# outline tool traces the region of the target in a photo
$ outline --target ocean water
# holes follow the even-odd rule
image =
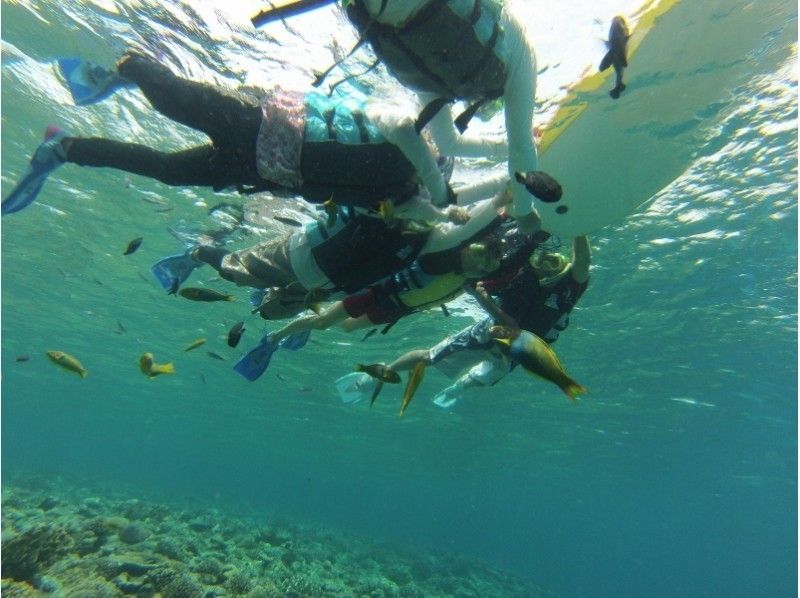
[[[208,208],[240,197],[197,189],[174,189],[126,174],[67,166],[53,173],[35,205],[2,221],[2,476],[6,489],[36,479],[110,494],[282,519],[329,529],[417,552],[432,551],[475,559],[563,596],[796,596],[797,587],[797,4],[774,2],[785,26],[765,34],[762,46],[742,57],[752,74],[717,106],[686,170],[638,213],[591,236],[593,263],[590,286],[555,348],[569,370],[591,392],[575,405],[545,382],[516,372],[491,389],[467,397],[451,410],[438,409],[428,398],[450,382],[432,368],[405,416],[398,419],[399,392],[384,391],[374,408],[342,405],[331,383],[359,362],[387,361],[409,349],[430,345],[471,322],[475,312],[463,301],[447,319],[439,311],[406,318],[386,336],[321,332],[299,353],[278,352],[263,379],[248,384],[230,369],[242,350],[255,343],[264,325],[248,312],[247,293],[201,270],[192,279],[237,295],[234,303],[198,304],[166,296],[147,278],[150,263],[181,248],[166,228],[214,227]],[[187,76],[232,84],[306,83],[354,40],[348,24],[330,8],[256,32],[246,24],[256,2],[95,1],[58,3],[2,2],[2,195],[7,195],[50,122],[76,134],[105,136],[176,149],[202,138],[156,114],[138,91],[125,91],[94,107],[75,107],[53,68],[54,57],[78,55],[109,65],[128,45],[146,45]],[[540,99],[552,99],[603,51],[600,39],[612,14],[631,14],[638,3],[607,0],[551,8],[524,0],[541,65],[550,66],[539,78]],[[138,371],[137,357],[146,351],[175,364],[177,375],[148,380]],[[56,368],[43,353],[58,349],[77,356],[91,372],[85,380]],[[239,351],[225,347],[225,330],[242,318],[248,326]],[[383,93],[404,94],[380,71],[365,81]],[[479,178],[491,165],[464,162],[458,176]],[[282,228],[234,238],[237,248]],[[122,256],[129,239],[144,237],[138,253]],[[199,336],[209,342],[188,354],[182,348]],[[496,130],[497,117],[475,127]],[[210,359],[207,349],[228,359]]]

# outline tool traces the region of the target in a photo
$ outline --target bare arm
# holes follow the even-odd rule
[[[319,315],[307,316],[296,319],[277,331],[270,335],[272,343],[275,343],[292,334],[310,330],[318,330],[327,328],[346,319],[348,315],[344,307],[343,302],[339,301],[327,309]]]
[[[573,240],[572,277],[579,283],[583,283],[587,281],[589,277],[589,270],[591,258],[591,252],[589,242],[587,236],[577,236]]]
[[[464,284],[464,290],[474,298],[484,311],[498,323],[507,326],[518,328],[518,322],[499,307],[491,297],[480,282],[474,288],[468,284]]]
[[[485,200],[475,205],[471,211],[469,220],[464,224],[460,225],[444,224],[438,224],[434,229],[424,247],[421,253],[427,253],[449,249],[456,246],[464,240],[469,238],[490,224],[497,216],[497,210],[510,203],[510,196],[504,192],[497,195],[492,200]]]

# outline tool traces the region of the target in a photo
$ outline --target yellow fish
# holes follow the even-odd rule
[[[395,384],[401,381],[399,374],[384,364],[369,364],[371,365],[358,364],[356,367],[356,371],[367,373],[370,376],[380,381]]]
[[[404,391],[403,400],[399,416],[403,415],[406,408],[412,399],[423,379],[426,365],[423,361],[419,361],[415,366],[410,373],[406,387]]]
[[[46,354],[50,359],[52,361],[64,369],[77,373],[81,378],[85,378],[89,372],[75,357],[60,351],[47,351]]]
[[[392,200],[387,200],[379,201],[379,207],[378,211],[382,219],[387,222],[394,218],[394,204]]]
[[[557,356],[547,343],[537,336],[527,331],[505,326],[494,326],[490,328],[490,333],[500,346],[502,351],[518,363],[529,372],[554,383],[571,399],[576,399],[579,395],[587,393],[587,389],[576,382],[566,373]]]
[[[139,359],[140,370],[151,379],[156,376],[163,374],[173,374],[175,371],[174,367],[172,363],[160,364],[155,364],[153,354],[149,352],[145,352]]]
[[[206,343],[206,339],[204,338],[198,338],[190,343],[184,350],[184,352],[187,352],[197,348],[201,346]]]
[[[327,217],[326,225],[329,227],[333,226],[336,222],[337,215],[338,211],[338,206],[333,200],[333,195],[323,203],[324,211],[326,212],[328,219]]]

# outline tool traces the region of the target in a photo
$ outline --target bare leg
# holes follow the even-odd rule
[[[349,317],[342,322],[341,327],[345,332],[351,332],[355,330],[362,329],[376,325],[365,315],[355,318]]]
[[[336,303],[319,315],[310,316],[297,319],[271,335],[272,342],[275,343],[292,334],[309,330],[322,330],[345,320],[348,316],[342,301]]]
[[[430,355],[430,351],[427,349],[416,349],[406,353],[391,363],[388,367],[393,370],[398,371],[403,371],[411,369],[418,364],[416,363],[423,362],[426,366],[431,364]]]

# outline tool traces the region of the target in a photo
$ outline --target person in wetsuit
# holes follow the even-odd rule
[[[65,162],[91,167],[110,167],[158,180],[168,185],[209,187],[217,191],[234,188],[241,192],[264,191],[290,193],[319,204],[331,200],[338,205],[375,209],[380,201],[389,199],[397,206],[418,197],[422,187],[437,207],[454,203],[455,197],[437,166],[431,147],[414,132],[413,119],[399,109],[351,97],[329,98],[315,92],[301,93],[275,87],[258,96],[179,77],[164,65],[145,55],[129,52],[117,63],[116,73],[97,76],[103,81],[123,80],[138,87],[157,111],[173,120],[209,135],[210,142],[180,151],[164,152],[143,145],[98,137],[72,136],[50,127],[46,139],[33,156],[29,172],[3,202],[3,214],[21,210],[36,197],[48,173]]]
[[[508,169],[513,181],[515,172],[536,170],[538,161],[533,132],[533,118],[536,90],[537,66],[533,47],[522,24],[509,8],[497,0],[353,0],[345,3],[347,16],[356,28],[362,41],[368,42],[379,59],[399,82],[416,92],[425,106],[417,120],[417,131],[429,123],[431,133],[441,152],[455,156],[484,156],[500,159],[508,158]],[[483,138],[463,134],[467,124],[477,108],[487,101],[503,97],[507,139]],[[515,181],[512,185],[513,211],[523,232],[534,233],[536,224],[532,199]],[[456,100],[465,100],[470,106],[458,117],[454,119],[449,105]]]
[[[533,241],[524,242],[501,266],[496,274],[466,289],[488,313],[487,317],[442,340],[431,348],[411,350],[389,364],[389,368],[396,371],[411,369],[419,362],[435,366],[452,379],[467,370],[455,383],[437,394],[433,402],[442,407],[451,407],[467,389],[494,385],[514,368],[513,362],[498,349],[489,332],[492,326],[501,325],[528,330],[550,344],[554,343],[569,324],[569,315],[588,286],[591,255],[588,237],[580,236],[573,240],[572,261],[559,253],[535,251],[537,243]],[[370,383],[365,376],[364,383]]]

